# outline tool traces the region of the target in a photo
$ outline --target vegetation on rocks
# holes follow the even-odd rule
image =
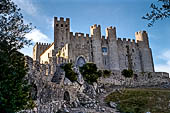
[[[65,71],[65,77],[66,77],[72,82],[76,81],[77,79],[77,73],[76,73],[72,70],[73,66],[73,64],[71,63],[66,63],[68,64],[64,64],[64,65],[60,67]]]
[[[105,99],[105,100],[107,103],[111,101],[114,102],[115,102],[119,105],[117,107],[121,112],[126,113],[143,113],[147,112],[156,113],[170,113],[170,108],[169,110],[170,104],[170,92],[169,90],[153,89],[127,89],[122,92],[114,92],[108,95]]]
[[[109,77],[111,75],[111,71],[109,70],[103,70],[103,74],[102,72],[104,78],[107,77]]]
[[[133,77],[133,70],[129,70],[125,69],[121,72],[122,74],[125,78],[129,78]]]
[[[90,84],[94,83],[92,82],[97,82],[97,79],[102,76],[102,71],[99,70],[98,72],[96,64],[92,63],[88,63],[84,64],[81,68],[80,66],[80,71],[83,76],[84,80]]]

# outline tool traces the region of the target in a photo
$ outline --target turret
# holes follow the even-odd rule
[[[116,28],[114,26],[113,29],[111,25],[110,27],[106,28],[106,36],[109,41],[111,41],[115,40],[116,42]]]
[[[108,47],[109,45],[108,50],[109,61],[108,64],[110,70],[119,70],[120,68],[119,67],[119,63],[118,48],[116,38],[116,28],[111,26],[111,27],[106,28],[106,35],[108,42]]]
[[[68,18],[67,17],[65,21],[63,17],[60,17],[59,21],[57,17],[54,17],[54,42],[55,50],[57,50],[61,48],[68,42],[69,42],[70,28],[70,19]]]
[[[146,47],[149,47],[148,36],[147,32],[145,31],[140,31],[135,33],[136,41],[139,42],[143,42],[143,45],[144,43]]]
[[[92,26],[91,25],[90,32],[91,30],[92,44],[92,51],[93,53],[92,58],[93,60],[91,61],[95,62],[95,63],[99,69],[103,69],[103,62],[102,51],[101,42],[102,44],[101,35],[101,30],[100,25],[96,25],[96,24]]]
[[[138,44],[140,53],[141,67],[143,72],[154,72],[154,66],[153,61],[151,48],[149,47],[148,36],[147,32],[145,31],[139,31],[141,32],[136,32],[135,34],[136,40]]]
[[[100,25],[94,24],[96,25],[91,26],[90,29],[91,35],[93,35],[93,38],[97,39],[101,39],[101,29]]]

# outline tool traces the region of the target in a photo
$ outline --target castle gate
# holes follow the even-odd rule
[[[76,63],[76,67],[82,67],[86,62],[84,57],[80,56],[79,58],[78,56]]]

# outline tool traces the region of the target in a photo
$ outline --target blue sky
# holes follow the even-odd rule
[[[49,42],[49,43],[53,42],[54,33],[53,32],[53,16],[59,17],[70,18],[71,20],[71,32],[77,32],[90,33],[90,26],[94,24],[100,24],[102,28],[102,35],[105,35],[105,28],[109,26],[115,26],[117,29],[117,36],[121,38],[128,38],[135,39],[135,32],[142,30],[146,30],[149,36],[150,46],[152,49],[153,57],[156,71],[161,71],[170,72],[170,19],[166,19],[161,21],[156,22],[153,27],[148,28],[147,25],[148,21],[140,19],[141,17],[150,11],[149,7],[152,2],[156,3],[157,0],[13,0],[22,10],[23,15],[26,23],[32,23],[36,28],[30,33],[25,37],[33,39],[33,43],[37,42]],[[27,55],[32,56],[32,46],[23,49],[20,51]]]

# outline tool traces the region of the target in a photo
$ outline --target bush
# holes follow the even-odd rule
[[[94,83],[92,82],[97,82],[97,80],[100,76],[101,78],[102,72],[100,69],[98,72],[96,64],[92,63],[87,63],[85,64],[81,67],[80,66],[80,71],[83,76],[84,80],[90,84]]]
[[[120,73],[126,78],[131,78],[133,75],[133,70],[129,70],[125,69]]]
[[[77,79],[77,73],[75,73],[72,69],[73,65],[72,67],[72,63],[68,63],[60,67],[65,71],[65,77],[66,77],[72,82],[76,81]]]
[[[103,70],[103,77],[106,78],[104,77],[109,77],[111,75],[111,71],[109,70]]]

